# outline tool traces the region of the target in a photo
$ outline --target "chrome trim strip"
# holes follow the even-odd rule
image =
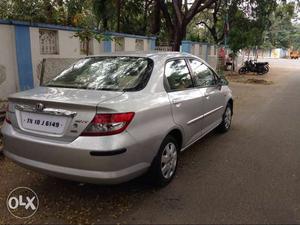
[[[187,122],[187,125],[189,125],[197,121],[206,117],[219,110],[225,107],[223,106],[221,106],[217,108],[206,113],[202,115]]]
[[[204,114],[200,116],[187,122],[188,126],[189,125],[201,119],[203,119],[205,114]]]
[[[202,135],[198,137],[200,138],[198,138],[191,143],[181,149],[180,152],[182,152],[186,150],[191,146],[201,139],[210,132],[218,126],[221,122],[221,120],[218,124],[217,122],[215,126],[214,126],[209,130],[204,133],[200,134]]]
[[[19,110],[20,111],[36,113],[47,114],[51,115],[60,116],[75,117],[77,114],[77,112],[70,111],[61,109],[47,108],[42,109],[44,110],[38,110],[34,107],[33,107],[26,105],[21,105],[17,104],[16,106],[15,104],[15,109]]]

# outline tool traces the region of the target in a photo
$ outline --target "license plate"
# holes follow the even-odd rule
[[[67,121],[67,117],[54,116],[35,113],[22,112],[21,115],[22,125],[24,129],[49,133],[58,134],[62,134],[64,130]]]

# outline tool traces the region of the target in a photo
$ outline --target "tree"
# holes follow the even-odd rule
[[[45,22],[47,19],[45,14],[44,13],[44,8],[43,1],[39,0],[16,0],[12,1],[1,1],[1,5],[0,18],[7,19],[14,19],[32,22],[36,22],[38,21]]]
[[[211,8],[206,9],[202,16],[197,24],[202,25],[208,30],[215,44],[224,44],[225,33],[230,36],[230,30],[234,29],[234,34],[238,31],[233,27],[238,26],[242,25],[239,22],[240,18],[242,21],[246,20],[251,23],[262,28],[258,30],[266,30],[270,24],[269,17],[271,13],[275,10],[276,6],[276,0],[219,0],[215,2]],[[244,30],[240,32],[247,32],[247,30]],[[256,34],[260,35],[261,33]]]
[[[83,44],[84,42],[86,56],[90,54],[90,40],[91,42],[94,38],[95,39],[99,42],[107,37],[102,36],[97,29],[97,22],[95,16],[88,10],[86,10],[80,14],[76,14],[78,15],[74,18],[75,25],[81,28],[77,30],[73,37],[78,37]]]
[[[156,35],[160,32],[161,25],[161,21],[160,4],[160,0],[155,0],[153,4],[152,15],[151,32],[151,34]]]
[[[194,16],[208,8],[218,0],[195,0],[190,7],[187,0],[184,1],[180,0],[172,0],[172,3],[163,1],[165,0],[160,0],[160,7],[164,17],[169,34],[169,38],[173,43],[173,50],[178,51],[180,47],[181,41],[186,37],[187,27],[194,17]]]
[[[120,32],[120,28],[121,16],[121,11],[122,1],[120,0],[116,0],[116,4],[117,12],[116,11],[117,15],[117,32]]]
[[[98,23],[102,25],[102,30],[106,30],[136,34],[146,35],[148,32],[147,28],[150,23],[149,19],[153,3],[153,0],[145,0],[141,1],[131,0],[93,0],[93,11],[97,18]]]
[[[231,50],[235,53],[242,49],[246,49],[251,48],[260,44],[259,41],[259,36],[260,32],[259,28],[257,28],[254,23],[246,17],[245,16],[242,11],[238,11],[235,16],[236,20],[235,22],[235,26],[231,28],[229,35],[229,43],[228,43]]]
[[[229,34],[229,46],[231,50],[235,53],[242,49],[246,49],[258,47],[262,46],[264,42],[264,34],[267,29],[271,26],[271,21],[268,19],[276,7],[276,1],[264,0],[258,0],[254,5],[247,5],[247,7],[239,9],[235,14],[234,17],[235,20],[232,22]]]
[[[95,15],[97,19],[98,25],[98,27],[101,27],[101,30],[107,31],[108,30],[112,30],[112,25],[113,27],[112,21],[114,18],[115,17],[114,2],[110,0],[94,0],[93,3],[93,12]],[[102,26],[102,27],[100,26],[101,24]]]
[[[21,20],[31,22],[35,22],[50,23],[68,25],[74,25],[74,18],[84,10],[90,7],[91,3],[91,0],[50,0],[14,0],[2,1],[0,0],[0,19],[10,19]]]
[[[225,31],[224,33],[225,21],[224,19],[226,15],[227,1],[221,0],[217,0],[219,1],[214,2],[211,8],[212,9],[207,9],[203,14],[203,19],[199,22],[197,22],[197,25],[201,25],[205,26],[210,33],[213,39],[215,44],[220,44],[224,39]]]
[[[292,20],[295,16],[295,4],[291,2],[289,3],[285,3],[279,4],[275,11],[272,13],[270,17],[271,25],[268,29],[265,34],[265,41],[264,45],[269,46],[267,45],[277,48],[283,48],[287,49],[291,46],[295,36],[299,38],[299,34],[296,29],[292,23]]]

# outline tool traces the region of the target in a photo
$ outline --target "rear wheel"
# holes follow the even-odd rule
[[[263,68],[265,68],[265,74],[269,72],[269,66],[267,65]]]
[[[267,73],[268,73],[268,68],[266,66],[262,66],[258,68],[257,74],[259,75],[263,75]]]
[[[178,159],[179,146],[177,141],[176,140],[173,136],[167,136],[163,141],[157,154],[152,163],[150,170],[150,176],[152,180],[153,178],[153,183],[158,186],[164,186],[168,184],[173,178],[175,175],[177,167]]]
[[[246,74],[247,73],[247,69],[245,67],[241,67],[238,72],[240,75]]]

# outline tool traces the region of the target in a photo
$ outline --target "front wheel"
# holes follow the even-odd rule
[[[232,117],[232,107],[230,103],[228,104],[227,105],[225,111],[223,115],[221,124],[218,127],[218,131],[222,132],[220,133],[225,133],[225,132],[229,131],[230,127],[231,127]]]
[[[150,176],[153,182],[156,186],[162,186],[160,187],[167,185],[174,177],[176,172],[178,161],[178,157],[179,147],[178,143],[174,137],[172,136],[167,136],[163,141],[157,154],[153,161],[149,173],[150,171]]]

